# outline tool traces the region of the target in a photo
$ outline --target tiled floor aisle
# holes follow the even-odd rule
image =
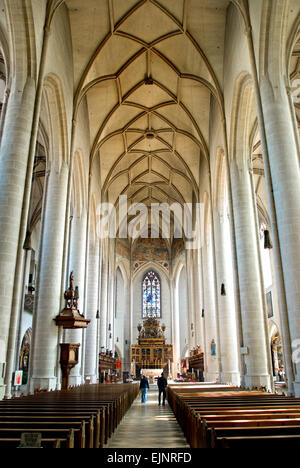
[[[158,396],[157,387],[155,386],[150,388],[148,395],[148,400],[146,404],[141,404],[140,397],[138,397],[118,428],[106,447],[112,448],[190,448],[179,425],[176,420],[172,411],[166,402],[166,406],[158,406]]]

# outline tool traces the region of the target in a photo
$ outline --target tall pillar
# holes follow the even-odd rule
[[[270,352],[265,332],[265,320],[259,266],[258,249],[255,229],[256,229],[254,209],[252,201],[251,188],[247,167],[239,167],[234,160],[231,165],[231,174],[233,194],[233,206],[235,219],[235,223],[240,291],[243,338],[243,348],[241,351],[244,357],[244,380],[246,387],[251,388],[265,386],[269,389],[272,388],[268,365],[268,352]],[[241,166],[246,165],[241,163]]]
[[[174,277],[171,283],[172,297],[172,302],[173,318],[172,316],[173,329],[172,333],[173,337],[173,357],[174,361],[173,368],[173,378],[177,377],[177,373],[180,373],[181,365],[180,361],[181,357],[180,344],[180,329],[179,306],[179,301],[178,292],[179,284],[178,286],[179,280],[178,276],[177,281]]]
[[[0,150],[0,270],[1,279],[0,292],[0,300],[1,304],[0,317],[1,322],[0,333],[0,368],[4,366],[6,359],[9,331],[14,285],[14,279],[19,238],[20,226],[28,159],[35,95],[35,85],[33,79],[28,78],[21,92],[13,87],[8,101]],[[0,394],[3,387],[1,383]]]
[[[62,264],[64,240],[68,173],[68,167],[63,163],[58,173],[52,166],[49,177],[45,203],[44,222],[44,228],[42,234],[41,248],[39,264],[39,273],[35,298],[36,302],[33,324],[33,341],[30,368],[30,390],[32,391],[36,388],[43,388],[49,390],[56,389],[58,377],[57,372],[57,364],[59,353],[59,337],[60,331],[53,320],[59,314],[61,306],[61,290]]]
[[[107,322],[110,329],[107,330],[107,337],[108,349],[114,352],[115,350],[114,344],[115,342],[114,332],[115,328],[114,321],[115,323],[115,282],[116,278],[115,271],[114,245],[114,243],[110,239],[108,246],[109,256],[109,267],[108,276],[109,280],[108,285],[108,297],[107,304],[108,302],[107,318]]]
[[[211,240],[207,239],[204,251],[203,259],[204,259],[203,271],[204,283],[204,294],[205,298],[204,305],[204,317],[205,335],[206,341],[205,345],[207,356],[206,355],[205,381],[217,381],[219,378],[218,352],[220,354],[220,350],[217,345],[218,341],[217,336],[217,319],[216,315],[215,292],[213,265],[213,255],[212,251]],[[213,340],[216,346],[215,348],[212,344]]]
[[[80,214],[75,214],[72,221],[70,253],[69,269],[69,273],[74,272],[74,286],[78,286],[79,294],[78,308],[81,314],[84,312],[85,278],[86,241],[86,228],[87,216],[85,211]],[[67,343],[80,344],[78,364],[71,370],[69,378],[69,386],[76,386],[83,383],[83,377],[81,374],[81,370],[83,355],[83,337],[84,329],[79,329],[77,330],[66,330],[64,340]]]
[[[6,88],[4,95],[4,99],[3,101],[2,108],[0,116],[0,145],[2,140],[4,124],[6,119],[6,115],[10,92],[9,88]]]
[[[109,350],[114,351],[114,319],[115,321],[114,312],[114,304],[115,306],[114,297],[114,287],[115,277],[112,270],[111,266],[110,265],[108,279],[109,279],[108,284],[108,293],[107,304],[108,302],[107,311],[107,346]]]
[[[299,158],[287,92],[283,82],[281,81],[275,91],[269,81],[265,80],[261,86],[261,94],[264,119],[264,129],[267,143],[268,155],[263,155],[269,159],[272,187],[267,185],[269,197],[274,197],[280,251],[279,255],[281,259],[284,287],[287,309],[287,318],[284,309],[280,311],[283,325],[288,320],[288,331],[284,325],[283,332],[288,338],[283,337],[285,348],[291,344],[292,349],[285,349],[285,356],[289,356],[295,351],[299,350],[300,330],[300,290],[298,286],[298,280],[300,273],[300,183]],[[300,359],[294,359],[294,369],[295,375],[294,388],[296,396],[300,397]],[[299,351],[294,354],[299,355]]]
[[[103,251],[102,256],[102,263],[101,286],[101,299],[100,322],[100,346],[104,352],[107,348],[107,330],[108,326],[107,321],[107,312],[108,308],[107,304],[108,300],[108,263],[107,252]],[[106,242],[105,241],[103,248],[104,250],[106,246]]]
[[[194,251],[193,265],[194,291],[194,299],[195,321],[195,338],[197,346],[201,347],[202,351],[204,351],[204,335],[202,315],[203,303],[202,291],[201,286],[201,251],[202,250],[198,249]]]
[[[194,304],[195,306],[194,299],[194,275],[193,266],[192,251],[187,249],[186,253],[187,275],[187,284],[188,306],[188,315],[189,319],[188,322],[189,332],[188,330],[189,336],[189,342],[190,350],[196,346],[196,339],[195,332],[196,324],[195,313]]]
[[[226,215],[221,215],[216,212],[215,219],[216,257],[217,263],[217,293],[219,296],[218,304],[219,310],[219,327],[221,331],[220,336],[220,348],[222,369],[221,376],[222,383],[231,383],[240,386],[240,379],[238,357],[238,352],[237,333],[235,315],[235,308],[233,292],[232,270],[230,267],[231,262],[230,249],[229,227],[226,223]]]
[[[85,369],[85,378],[89,379],[91,383],[97,383],[98,349],[98,324],[99,320],[96,318],[99,307],[98,298],[99,276],[99,240],[90,238],[88,258],[88,265],[86,311],[86,318],[91,321],[86,331]]]

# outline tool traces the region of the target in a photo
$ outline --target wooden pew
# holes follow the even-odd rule
[[[138,394],[138,385],[111,385],[107,386],[94,385],[79,387],[66,391],[47,392],[16,399],[0,401],[0,446],[11,440],[10,444],[14,444],[19,435],[15,433],[19,430],[23,432],[42,432],[47,429],[52,431],[73,428],[73,446],[77,448],[94,448],[104,447],[107,442]],[[52,440],[58,449],[62,445],[73,448],[71,443],[59,433],[57,437]],[[3,434],[6,429],[8,434]],[[46,438],[52,439],[52,435]]]
[[[100,448],[104,446],[104,426],[105,422],[104,417],[104,412],[101,410],[74,411],[73,409],[56,409],[56,411],[50,410],[45,407],[41,407],[40,409],[33,407],[29,410],[27,406],[26,406],[19,409],[13,408],[0,409],[0,421],[11,420],[21,420],[24,418],[30,418],[27,420],[33,420],[36,418],[48,419],[53,421],[64,420],[72,421],[73,420],[85,420],[88,425],[88,431],[87,438],[89,433],[94,435],[94,440],[88,439],[87,447],[92,448]]]
[[[168,398],[175,415],[182,427],[191,447],[225,448],[225,439],[228,446],[238,445],[231,440],[246,437],[260,438],[265,437],[271,438],[278,435],[291,436],[295,441],[300,432],[300,399],[258,392],[231,391],[220,392],[220,388],[213,390],[209,388],[206,392],[199,392],[199,388],[180,388],[171,386],[168,390]]]
[[[53,439],[49,438],[48,439],[44,438],[43,440],[42,438],[41,444],[42,448],[49,449],[56,448],[54,449],[61,448],[66,448],[67,446],[67,439],[65,438],[56,439],[52,438]],[[19,448],[21,442],[21,438],[1,438],[0,441],[0,450],[3,449],[14,449]]]
[[[78,426],[82,432],[80,436],[81,438],[80,444],[82,445],[78,448],[94,448],[94,416],[73,416],[75,415],[67,416],[47,416],[43,414],[35,415],[24,416],[20,415],[14,415],[10,414],[12,415],[6,416],[0,415],[0,427],[2,427],[2,424],[12,423],[16,425],[20,423],[23,424],[27,424],[33,427],[39,423],[43,426],[47,426],[51,428],[53,424],[61,426],[66,424],[73,428]]]
[[[254,446],[256,450],[257,449],[276,449],[279,445],[281,450],[282,448],[286,449],[289,448],[294,449],[299,445],[300,439],[300,435],[283,435],[277,436],[246,436],[241,437],[225,438],[217,439],[216,444],[216,448],[224,448],[247,449],[253,449]]]
[[[18,422],[11,421],[4,422],[0,421],[0,430],[19,429],[22,433],[27,432],[42,432],[46,429],[54,431],[59,429],[68,430],[74,430],[74,448],[86,448],[86,440],[85,436],[86,426],[85,422],[75,422],[69,423],[64,421],[62,422],[37,422],[33,421],[29,422]]]
[[[36,429],[30,429],[29,432],[33,433],[37,432],[42,434],[42,440],[60,440],[61,448],[75,448],[75,434],[76,430],[72,429],[42,429],[44,430]],[[1,442],[7,440],[16,439],[20,441],[22,433],[27,432],[22,428],[5,428],[7,429],[0,428],[0,442],[3,449],[4,442]]]
[[[278,437],[297,436],[297,438],[300,438],[300,426],[273,426],[271,427],[252,427],[242,428],[238,427],[220,428],[213,428],[209,430],[209,448],[219,448],[219,440],[228,438],[232,439],[236,437],[242,438],[249,437],[254,437],[258,438],[265,437]]]

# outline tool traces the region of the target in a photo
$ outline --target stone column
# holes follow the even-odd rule
[[[219,297],[218,303],[219,311],[219,327],[221,331],[220,336],[220,348],[222,369],[221,378],[222,383],[232,383],[239,386],[240,382],[237,335],[234,298],[233,293],[233,288],[231,260],[231,254],[228,219],[225,215],[221,215],[216,212],[215,217],[216,259],[217,263],[217,293]],[[224,285],[223,292],[221,286]]]
[[[98,350],[98,323],[99,321],[96,317],[99,306],[98,299],[99,277],[99,240],[90,238],[88,258],[87,292],[86,307],[86,318],[90,319],[91,321],[86,331],[85,369],[85,378],[88,378],[92,384],[97,382]]]
[[[103,251],[102,256],[102,263],[101,286],[101,298],[100,321],[100,348],[105,351],[107,347],[107,333],[108,323],[107,325],[108,293],[107,289],[108,287],[108,265],[107,252]],[[106,245],[102,246],[105,250]]]
[[[233,193],[233,205],[235,220],[238,266],[238,270],[240,289],[241,308],[243,337],[243,348],[245,367],[245,385],[249,388],[264,386],[271,390],[271,377],[268,370],[268,352],[270,352],[266,337],[264,319],[265,321],[259,266],[258,249],[256,235],[256,230],[255,217],[252,200],[251,189],[248,170],[245,163],[240,163],[241,167],[238,167],[237,163],[233,161],[230,168]]]
[[[219,354],[221,350],[216,347],[216,354],[212,353],[212,339],[216,344],[218,343],[217,334],[217,319],[216,315],[215,292],[213,264],[213,255],[212,251],[211,240],[207,239],[203,257],[204,262],[203,269],[204,291],[204,295],[205,299],[204,304],[204,317],[205,335],[206,341],[205,346],[207,355],[206,358],[205,381],[215,381],[219,379],[218,352]]]
[[[261,92],[264,120],[264,124],[269,156],[269,161],[272,183],[272,187],[268,186],[269,196],[273,196],[275,205],[277,226],[279,238],[280,254],[282,266],[287,309],[290,338],[292,350],[287,350],[284,355],[290,355],[292,351],[296,351],[299,347],[300,339],[300,289],[298,284],[300,273],[300,183],[299,158],[287,92],[282,81],[276,90],[273,89],[270,82],[266,80],[261,87]],[[294,359],[295,380],[294,385],[295,395],[300,397],[300,359]],[[289,346],[289,339],[284,339],[284,347]],[[282,316],[282,324],[286,318]],[[283,309],[280,314],[285,314]]]
[[[196,346],[196,341],[195,332],[196,324],[194,304],[195,291],[194,290],[194,275],[193,266],[192,251],[188,250],[186,253],[187,275],[187,282],[188,310],[188,314],[189,318],[188,322],[189,332],[188,330],[189,342],[190,350]]]
[[[114,335],[115,325],[114,326],[115,318],[115,283],[116,279],[115,270],[114,247],[114,242],[111,240],[109,240],[108,248],[109,254],[109,269],[108,276],[109,280],[108,285],[108,297],[107,304],[108,302],[107,318],[107,322],[108,326],[111,325],[109,330],[107,330],[107,343],[108,349],[114,352],[115,351],[114,342],[115,344],[114,338],[115,339]]]
[[[0,332],[0,366],[6,362],[6,357],[10,322],[17,252],[18,248],[21,216],[27,168],[35,95],[35,85],[33,79],[28,78],[21,91],[13,87],[8,101],[3,133],[0,150],[0,266],[1,281],[0,290],[0,301],[1,305],[0,316],[1,323]]]
[[[42,234],[41,247],[39,263],[39,277],[37,283],[36,300],[33,328],[33,340],[30,371],[30,392],[39,387],[49,390],[56,390],[57,380],[57,359],[59,355],[59,337],[60,331],[53,320],[59,314],[61,306],[61,292],[62,262],[64,241],[68,172],[68,167],[63,163],[58,173],[53,166],[50,172],[43,216],[44,220],[44,228]]]
[[[178,286],[179,278],[177,278],[177,283],[174,278],[171,283],[172,298],[172,302],[173,318],[172,316],[173,329],[172,333],[173,339],[173,357],[174,361],[173,366],[173,378],[177,378],[177,373],[180,373],[181,364],[180,359],[181,359],[180,342],[180,326],[179,311],[179,307]]]
[[[2,106],[1,114],[0,119],[0,145],[1,143],[1,142],[3,134],[3,130],[6,117],[8,103],[10,94],[10,90],[7,88],[5,91],[4,96],[4,100]]]
[[[85,284],[85,270],[86,248],[86,226],[87,218],[86,211],[84,211],[80,214],[75,213],[72,221],[70,253],[69,268],[69,273],[74,272],[74,286],[79,288],[79,299],[78,306],[80,313],[84,313],[84,294],[86,285]],[[79,355],[79,362],[72,370],[70,374],[69,381],[70,386],[81,385],[83,378],[81,374],[81,369],[83,354],[83,337],[84,329],[79,329],[77,330],[66,330],[64,340],[67,343],[80,344]]]
[[[201,346],[202,351],[204,351],[204,335],[202,315],[203,303],[202,291],[201,284],[201,253],[200,248],[194,251],[193,261],[194,295],[195,324],[195,337],[197,346]]]
[[[115,277],[111,267],[110,265],[108,279],[109,277],[108,286],[108,296],[107,300],[108,304],[107,315],[107,345],[108,349],[114,352],[114,322],[115,318],[114,313],[114,308],[115,302],[114,297],[114,293],[115,287],[114,289]]]

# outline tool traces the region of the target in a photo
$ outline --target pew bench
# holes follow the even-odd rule
[[[42,440],[60,440],[61,448],[76,448],[75,443],[75,433],[79,430],[71,429],[42,429],[31,428],[24,430],[24,428],[0,428],[0,440],[11,439],[16,439],[20,441],[22,433],[26,432],[35,433],[42,433]]]
[[[286,449],[295,449],[295,447],[299,445],[300,441],[300,435],[281,435],[279,436],[274,435],[270,436],[263,436],[231,437],[221,438],[216,440],[216,448],[251,449],[254,447],[258,450],[261,449],[277,449],[279,445],[281,450],[283,448]]]

